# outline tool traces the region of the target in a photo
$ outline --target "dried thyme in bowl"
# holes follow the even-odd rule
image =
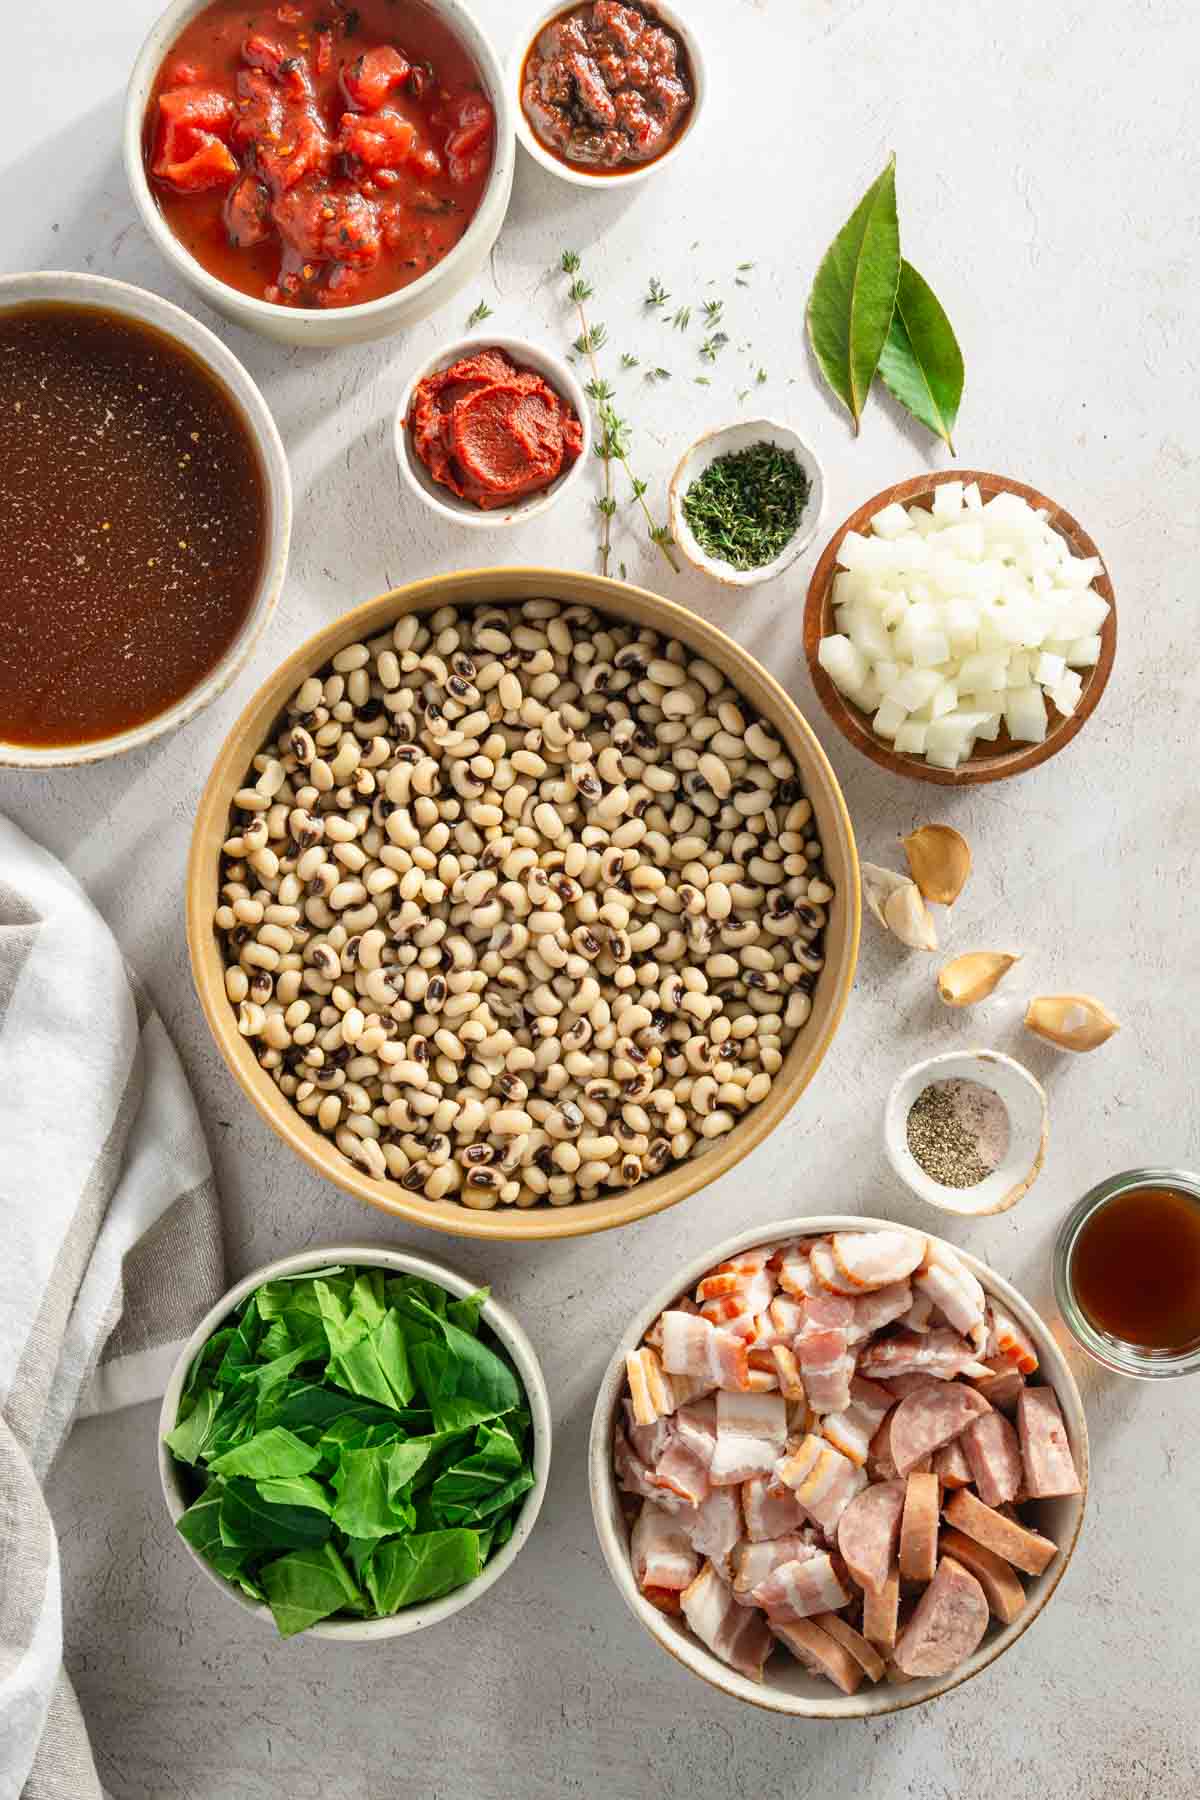
[[[681,504],[684,516],[700,551],[741,571],[765,566],[780,555],[799,527],[810,493],[810,481],[794,452],[764,440],[744,449],[716,457],[690,485]]]

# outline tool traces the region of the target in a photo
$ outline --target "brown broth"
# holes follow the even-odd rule
[[[1178,1350],[1200,1339],[1200,1202],[1177,1189],[1146,1187],[1119,1194],[1095,1211],[1080,1230],[1071,1255],[1071,1283],[1078,1305],[1095,1326],[1122,1341],[1150,1349]]]
[[[63,746],[101,740],[153,719],[178,701],[211,671],[245,624],[260,580],[266,552],[267,510],[264,476],[250,432],[228,393],[198,361],[155,330],[101,308],[39,303],[0,311],[0,538],[7,568],[0,589],[0,741],[31,747]]]

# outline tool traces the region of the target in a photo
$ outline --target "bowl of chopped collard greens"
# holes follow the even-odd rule
[[[516,1321],[482,1289],[433,1261],[379,1247],[338,1248],[293,1255],[246,1276],[212,1309],[186,1345],[168,1383],[160,1416],[159,1457],[163,1492],[175,1527],[204,1570],[233,1598],[288,1637],[302,1631],[347,1642],[406,1635],[437,1623],[477,1599],[504,1574],[533,1529],[546,1490],[551,1450],[551,1419],[545,1381],[531,1344]]]
[[[668,494],[672,537],[690,564],[728,587],[749,587],[775,578],[787,569],[815,538],[823,511],[824,484],[822,468],[814,453],[791,427],[770,419],[743,420],[706,433],[685,452],[676,468]]]

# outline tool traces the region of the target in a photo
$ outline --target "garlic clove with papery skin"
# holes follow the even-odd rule
[[[937,975],[938,995],[946,1005],[958,1007],[975,1004],[989,996],[1007,973],[1021,957],[1017,954],[990,952],[976,952],[963,954],[947,963]]]
[[[971,869],[971,851],[965,839],[955,828],[942,824],[923,825],[902,840],[913,879],[925,898],[947,906],[952,905],[961,892]]]
[[[1039,995],[1030,1001],[1024,1020],[1025,1026],[1036,1035],[1058,1048],[1079,1053],[1097,1049],[1120,1029],[1120,1024],[1096,998],[1082,994]]]
[[[861,865],[863,890],[867,905],[884,928],[910,948],[931,951],[937,948],[936,930],[921,893],[914,881],[877,865],[865,863]]]

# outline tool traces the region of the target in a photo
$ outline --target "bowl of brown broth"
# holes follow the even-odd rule
[[[1079,1344],[1097,1361],[1116,1372],[1142,1378],[1176,1376],[1200,1370],[1200,1175],[1156,1166],[1120,1173],[1092,1189],[1069,1214],[1060,1230],[1053,1259],[1056,1296],[1062,1316]]]
[[[5,546],[6,574],[0,589],[0,766],[42,767],[93,762],[139,746],[186,721],[216,696],[244,662],[275,605],[284,576],[292,520],[287,457],[266,403],[245,369],[209,330],[171,303],[128,284],[86,274],[42,273],[0,277],[0,540]]]

